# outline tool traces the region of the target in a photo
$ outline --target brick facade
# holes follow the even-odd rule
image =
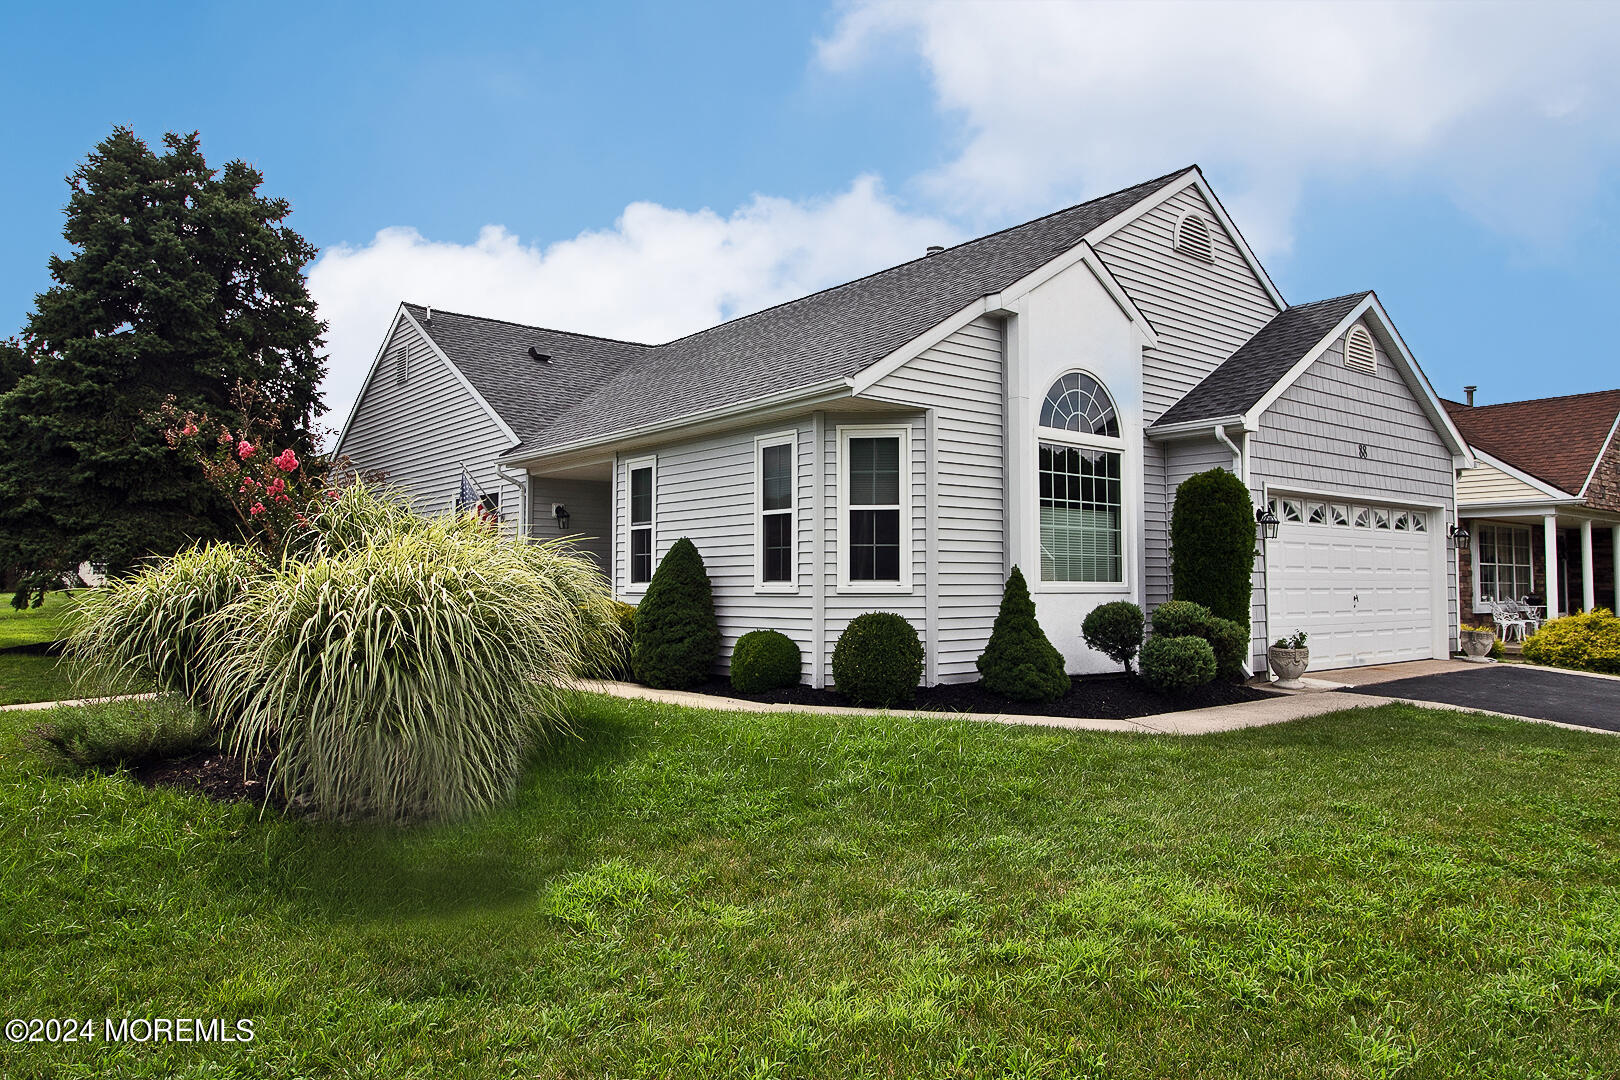
[[[1489,615],[1474,613],[1473,575],[1472,558],[1480,527],[1487,525],[1517,525],[1530,530],[1532,571],[1537,591],[1544,595],[1546,578],[1544,526],[1541,522],[1472,520],[1464,517],[1465,525],[1475,537],[1469,551],[1459,556],[1459,608],[1463,623],[1478,624],[1488,622]],[[1597,606],[1615,610],[1617,602],[1613,540],[1609,524],[1594,526],[1593,559]],[[1568,570],[1567,578],[1561,579],[1560,591],[1572,600],[1572,609],[1579,609],[1582,602],[1581,547],[1579,528],[1560,527],[1559,547],[1560,561]]]

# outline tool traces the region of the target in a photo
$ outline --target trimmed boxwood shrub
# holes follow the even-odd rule
[[[1200,602],[1216,615],[1245,625],[1250,616],[1252,570],[1255,556],[1255,519],[1250,494],[1242,480],[1225,469],[1214,469],[1191,476],[1178,487],[1171,522],[1171,549],[1174,599]]]
[[[1620,618],[1607,609],[1599,608],[1592,611],[1550,620],[1523,643],[1523,657],[1533,663],[1610,674],[1620,674]]]
[[[799,685],[802,668],[802,657],[798,645],[784,634],[773,630],[760,630],[743,634],[734,648],[730,664],[730,677],[733,687],[740,692],[756,693]]]
[[[1051,702],[1063,696],[1071,687],[1062,655],[1051,643],[1039,625],[1025,579],[1018,567],[1014,566],[1006,583],[1000,609],[985,651],[976,661],[985,689],[1018,701]]]
[[[1241,679],[1243,672],[1243,664],[1249,652],[1250,634],[1246,624],[1218,617],[1202,604],[1178,600],[1160,605],[1153,614],[1153,628],[1155,636],[1172,637],[1200,637],[1210,644],[1216,659],[1218,677],[1231,680]]]
[[[1127,672],[1131,671],[1132,662],[1141,648],[1144,636],[1144,616],[1141,608],[1130,601],[1116,601],[1101,605],[1087,614],[1082,626],[1082,635],[1087,646],[1122,664]]]
[[[682,537],[670,548],[657,568],[635,613],[631,655],[634,678],[652,688],[686,689],[706,681],[717,660],[720,637],[713,604],[712,590],[701,555],[689,539]]]
[[[924,650],[916,631],[906,619],[895,613],[874,612],[860,615],[850,622],[837,641],[832,658],[832,671],[836,688],[858,706],[887,707],[911,701],[923,671]]]
[[[1180,694],[1212,681],[1216,673],[1216,659],[1210,644],[1200,637],[1164,637],[1156,635],[1146,642],[1141,651],[1141,675],[1150,687],[1162,693]]]

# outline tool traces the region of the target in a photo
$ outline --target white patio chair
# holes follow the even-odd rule
[[[1498,636],[1505,642],[1514,640],[1523,641],[1525,634],[1526,620],[1516,612],[1509,610],[1506,602],[1487,600],[1487,605],[1492,614]]]
[[[1521,600],[1505,602],[1505,606],[1510,613],[1515,615],[1524,622],[1527,633],[1533,633],[1539,630],[1544,620],[1538,611],[1526,602]]]

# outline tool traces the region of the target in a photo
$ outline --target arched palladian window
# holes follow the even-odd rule
[[[1122,472],[1124,446],[1115,404],[1102,384],[1084,372],[1072,371],[1059,378],[1048,391],[1040,412],[1039,469],[1041,580],[1062,583],[1124,583]]]

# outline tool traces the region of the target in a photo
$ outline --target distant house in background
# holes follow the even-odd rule
[[[465,502],[464,469],[515,535],[574,535],[610,575],[616,595],[634,603],[672,542],[690,536],[709,567],[726,656],[741,633],[776,628],[800,644],[811,685],[828,683],[831,651],[847,622],[867,610],[897,611],[916,627],[926,647],[926,683],[973,681],[1011,565],[1025,570],[1041,622],[1073,673],[1118,668],[1083,645],[1080,623],[1099,603],[1130,599],[1150,610],[1172,596],[1169,524],[1177,486],[1192,473],[1222,467],[1244,479],[1256,508],[1277,514],[1278,536],[1257,542],[1251,625],[1253,667],[1263,669],[1267,640],[1304,629],[1317,669],[1446,656],[1455,648],[1458,593],[1452,537],[1457,471],[1473,464],[1460,434],[1373,292],[1288,306],[1197,168],[1186,169],[655,347],[400,305],[337,448],[363,467],[381,469],[424,510],[443,511]]]
[[[1460,579],[1464,613],[1485,614],[1490,599],[1521,599],[1526,593],[1545,597],[1549,615],[1616,606],[1616,552],[1620,542],[1620,389],[1488,405],[1445,401],[1452,419],[1472,447],[1476,465],[1458,474],[1458,512],[1471,536],[1470,551],[1462,555]]]

